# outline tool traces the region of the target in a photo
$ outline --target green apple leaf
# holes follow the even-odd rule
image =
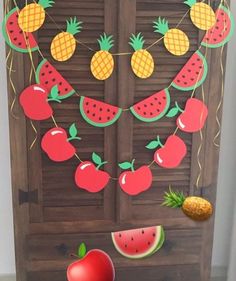
[[[78,253],[77,254],[80,259],[81,259],[85,256],[87,251],[85,243],[81,243],[78,249]]]
[[[124,170],[128,170],[128,169],[132,168],[132,163],[128,162],[122,162],[124,163],[120,163],[118,164],[120,168]]]
[[[102,161],[101,157],[97,154],[94,152],[93,151],[92,158],[93,162],[98,165],[101,165]]]
[[[146,148],[152,150],[150,149],[154,149],[158,147],[160,143],[156,140],[153,140],[155,141],[151,141],[148,145],[147,143]]]
[[[69,129],[69,133],[72,138],[76,137],[78,133],[78,131],[74,122],[70,127]]]
[[[165,115],[170,118],[174,117],[179,113],[179,109],[176,107],[174,107]]]

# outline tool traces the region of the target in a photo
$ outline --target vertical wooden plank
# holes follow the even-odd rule
[[[119,20],[118,18],[119,26],[118,33],[119,45],[118,43],[119,52],[131,52],[128,44],[129,40],[130,34],[135,32],[136,20],[136,0],[131,1],[127,0],[120,0],[119,3]],[[123,108],[127,108],[133,103],[134,99],[135,84],[134,77],[130,69],[130,56],[119,56],[118,61],[118,96],[119,106]],[[130,157],[132,157],[133,151],[132,147],[133,145],[133,117],[128,112],[123,112],[118,124],[118,162],[131,161]],[[131,203],[130,196],[124,194],[121,190],[118,183],[117,185],[118,193],[119,193],[118,200],[118,206],[119,210],[117,219],[122,221],[130,218],[131,214],[129,210]]]
[[[116,156],[116,141],[117,125],[115,124],[104,129],[104,157],[109,164],[105,168],[108,173],[114,177],[117,169],[116,165],[117,161]],[[115,43],[112,49],[116,51],[117,41],[116,32],[117,34],[117,2],[112,0],[104,0],[104,29],[107,34],[115,35],[114,38]],[[109,185],[109,187],[105,189],[104,194],[104,218],[110,220],[114,220],[115,216],[115,192],[116,182],[111,179]],[[111,104],[117,105],[117,77],[116,64],[114,71],[110,78],[104,82],[105,84],[104,91],[105,101]]]

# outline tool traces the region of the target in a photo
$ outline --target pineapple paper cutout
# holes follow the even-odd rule
[[[189,49],[189,45],[190,45],[188,37],[184,32],[176,28],[170,29],[169,30],[169,25],[167,20],[164,18],[159,17],[156,21],[152,22],[154,23],[155,32],[162,34],[164,37],[164,44],[167,50],[172,54],[178,56],[184,55]]]
[[[76,47],[76,40],[74,36],[75,35],[80,32],[82,28],[81,24],[83,22],[79,22],[76,17],[74,18],[69,18],[71,19],[67,21],[67,28],[66,32],[62,32],[56,35],[52,41],[51,46],[51,54],[54,59],[58,61],[66,61],[72,57],[75,51]]]
[[[193,23],[196,27],[202,30],[208,30],[213,27],[216,22],[216,18],[215,14],[213,10],[208,4],[201,2],[197,3],[197,1],[195,0],[188,0],[183,3],[187,4],[191,9],[190,12],[190,16]]]
[[[144,79],[147,78],[151,76],[154,70],[154,61],[152,56],[147,50],[143,49],[143,46],[145,41],[141,35],[141,33],[138,33],[137,36],[133,34],[130,38],[130,42],[129,43],[133,48],[135,51],[131,59],[131,64],[133,71],[137,77]]]
[[[213,208],[211,203],[208,201],[200,197],[193,196],[187,197],[181,192],[177,191],[177,192],[172,191],[170,187],[170,191],[165,193],[163,205],[172,208],[182,208],[183,213],[187,216],[193,220],[198,221],[204,221],[210,218],[213,212]]]
[[[91,62],[91,66],[90,64],[91,71],[94,77],[99,80],[104,80],[108,79],[111,75],[114,69],[114,61],[113,57],[110,53],[109,51],[114,45],[114,40],[112,39],[113,35],[107,36],[105,32],[104,34],[100,36],[100,40],[99,38],[98,41],[100,47],[100,51],[96,52],[93,56]]]
[[[25,32],[33,32],[39,29],[43,24],[45,20],[45,9],[51,7],[54,3],[54,1],[50,0],[39,0],[38,3],[32,3],[27,5],[21,10],[19,14],[18,23],[21,29]]]

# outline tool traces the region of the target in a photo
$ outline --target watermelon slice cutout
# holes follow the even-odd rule
[[[2,25],[2,29],[3,35],[7,44],[13,49],[19,52],[24,53],[28,53],[29,51],[33,52],[38,50],[39,48],[37,43],[34,37],[31,33],[26,32],[24,33],[21,29],[18,24],[18,18],[19,10],[18,8],[14,8],[6,15],[3,21]]]
[[[44,58],[38,66],[36,72],[36,81],[37,83],[42,85],[49,91],[51,90],[53,86],[57,85],[58,87],[58,93],[59,99],[64,99],[69,97],[75,93],[75,91],[72,87],[58,71],[45,59]]]
[[[174,79],[171,85],[172,86],[177,89],[183,91],[189,91],[202,85],[204,82],[206,78],[208,71],[208,67],[207,62],[205,58],[202,53],[198,50],[191,57]]]
[[[131,230],[121,231],[115,232],[111,234],[113,243],[117,251],[122,255],[127,258],[134,259],[140,259],[151,256],[157,252],[163,245],[165,238],[164,230],[162,226],[154,226],[150,227]]]
[[[80,111],[82,116],[85,120],[87,122],[91,125],[95,126],[96,127],[106,127],[111,125],[116,122],[119,118],[122,112],[122,109],[112,105],[86,97],[82,96],[80,100]]]
[[[140,120],[144,122],[153,122],[158,120],[164,116],[167,112],[169,108],[170,104],[170,97],[169,90],[167,89],[163,89],[165,90],[160,91],[141,101],[130,108],[130,110],[135,117]]]
[[[206,32],[206,34],[203,39],[201,45],[211,48],[217,48],[222,46],[226,44],[231,38],[233,34],[235,26],[235,23],[234,18],[232,14],[225,6],[221,5],[220,5],[216,12],[216,19],[217,19],[216,23],[211,29]]]

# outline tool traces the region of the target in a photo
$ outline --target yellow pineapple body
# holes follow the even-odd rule
[[[182,206],[182,209],[185,214],[186,215],[192,219],[194,220],[201,221],[207,220],[212,214],[213,213],[213,209],[211,203],[208,201],[202,198],[198,197],[187,197],[184,202]]]
[[[203,30],[208,30],[213,27],[216,22],[216,17],[214,12],[212,8],[208,5],[204,3],[197,3],[193,6],[192,7],[190,13],[191,20],[193,21],[194,25]]]
[[[108,51],[101,50],[97,52],[96,52],[92,58],[91,63],[91,71],[95,78],[99,80],[105,80],[110,77],[113,71],[114,67],[114,60],[112,56]]]
[[[73,55],[75,51],[76,47],[76,41],[73,35],[68,32],[62,32],[57,35],[54,38],[51,44],[51,54],[54,59],[58,61],[65,61],[71,58]]]
[[[152,55],[146,50],[142,49],[137,51],[132,55],[131,61],[131,65],[134,72],[136,76],[143,79],[147,78],[151,76],[154,70],[154,61]]]
[[[21,29],[26,32],[33,32],[39,29],[43,24],[45,20],[45,13],[44,9],[41,5],[34,3],[33,3],[26,6],[21,10],[19,14],[18,23]]]
[[[174,28],[175,29],[170,29],[164,36],[164,43],[169,52],[173,54],[174,55],[179,56],[183,55],[188,51],[190,43],[189,44],[189,40],[186,34],[182,31]]]

